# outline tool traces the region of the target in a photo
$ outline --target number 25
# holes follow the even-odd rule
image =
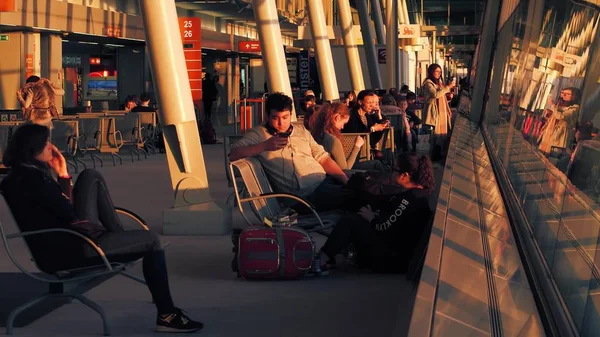
[[[192,26],[192,21],[184,21],[184,28],[191,28]]]

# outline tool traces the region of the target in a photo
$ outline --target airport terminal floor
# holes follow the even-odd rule
[[[334,1],[305,0],[201,1],[164,1],[161,11],[153,11],[151,0],[83,1],[0,1],[0,151],[5,149],[15,129],[26,122],[18,117],[31,105],[13,94],[36,72],[64,86],[46,89],[63,95],[51,139],[67,157],[73,180],[83,167],[96,167],[105,178],[115,205],[135,211],[165,243],[171,290],[176,303],[205,325],[205,336],[426,337],[482,336],[503,337],[600,337],[600,35],[600,3],[592,0],[490,0],[486,1],[392,0],[351,1],[349,7]],[[265,96],[270,91],[281,91],[293,98],[296,109],[310,100],[304,93],[312,93],[320,103],[345,99],[339,92],[372,87],[379,96],[404,84],[428,108],[452,101],[451,130],[447,149],[435,169],[436,189],[428,201],[435,214],[415,260],[418,272],[414,281],[403,275],[372,273],[341,259],[330,275],[287,281],[248,281],[232,273],[232,230],[248,227],[236,203],[227,158],[232,143],[251,127],[265,120]],[[103,306],[113,336],[153,336],[156,310],[146,286],[118,274],[74,290]],[[15,319],[15,336],[96,336],[106,332],[99,315],[81,302],[53,298],[26,310]],[[48,285],[30,278],[16,267],[8,253],[0,253],[0,327],[6,327],[14,308],[49,291]],[[432,154],[436,124],[414,127],[421,153]],[[26,268],[36,270],[24,241],[11,240],[10,251]],[[158,112],[129,113],[129,105],[140,95],[158,105]],[[19,232],[5,201],[0,204],[0,221],[6,234]],[[425,88],[438,69],[444,79],[428,94]],[[460,77],[460,90],[446,96],[445,86],[455,86],[453,77]],[[398,155],[403,149],[394,149],[394,132],[389,132],[391,150],[385,154]],[[321,233],[312,234],[319,248],[327,238]],[[402,25],[398,39],[383,34]],[[141,263],[128,269],[133,275],[142,275]],[[358,161],[370,159],[371,152],[367,146]],[[58,28],[55,18],[60,13],[67,24]],[[122,217],[126,229],[140,224]],[[255,207],[243,213],[263,215]]]

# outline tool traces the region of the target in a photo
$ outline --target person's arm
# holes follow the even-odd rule
[[[347,184],[349,178],[338,165],[330,156],[324,156],[319,162],[327,174],[343,184]]]
[[[432,98],[439,98],[444,97],[446,93],[450,92],[450,88],[448,87],[438,87],[434,84],[431,82],[427,81],[424,86],[423,88],[425,92],[425,96],[431,99]]]
[[[244,135],[244,137],[233,144],[229,157],[230,161],[233,161],[249,157],[256,156],[265,151],[272,151],[279,150],[288,145],[289,138],[275,137],[272,136],[264,141],[256,130],[251,130]]]
[[[54,180],[49,176],[47,176],[40,171],[34,169],[30,169],[30,173],[26,174],[26,179],[23,179],[23,189],[28,196],[28,199],[31,200],[52,212],[56,217],[63,220],[65,224],[70,224],[77,220],[74,210],[69,198]],[[70,192],[70,190],[65,192]]]
[[[240,146],[232,148],[229,157],[229,161],[235,161],[241,159],[258,155],[265,151],[265,143],[261,142],[253,145],[244,146]]]
[[[352,169],[359,153],[361,148],[361,146],[357,146],[356,143],[355,143],[351,152],[347,158],[345,158],[344,163],[346,166],[346,168],[342,167],[342,165],[340,165],[341,170],[348,169]],[[343,148],[341,142],[338,138],[335,138],[334,148],[339,148],[338,152],[342,152],[341,153],[343,157],[344,154]]]
[[[344,154],[343,145],[342,147],[341,141],[334,136],[330,136],[333,138],[331,144],[328,144],[329,149],[328,149],[331,156],[333,160],[334,160],[341,170],[346,170],[351,168],[352,166],[347,163],[347,160]]]

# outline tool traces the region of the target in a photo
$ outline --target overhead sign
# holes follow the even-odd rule
[[[387,52],[385,47],[378,47],[378,63],[381,64],[386,64],[387,56]]]
[[[0,0],[0,12],[6,12],[15,11],[15,0]]]
[[[309,55],[307,50],[301,50],[299,57],[299,84],[301,92],[307,91],[310,87],[310,64]]]
[[[182,40],[184,53],[190,86],[193,100],[197,105],[199,100],[202,99],[202,61],[201,38],[201,22],[199,17],[180,17],[178,20],[180,31],[180,35]]]
[[[238,44],[238,51],[241,52],[261,52],[261,47],[259,41],[239,41]]]
[[[420,38],[421,36],[421,26],[417,24],[399,24],[398,37],[401,38]]]
[[[291,86],[296,86],[297,84],[297,70],[298,58],[296,57],[287,57],[286,60],[290,82]]]

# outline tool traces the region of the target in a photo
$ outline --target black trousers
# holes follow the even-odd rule
[[[203,99],[203,108],[204,116],[205,120],[211,120],[212,108],[213,101],[212,98],[206,98],[208,99]]]
[[[153,299],[160,314],[172,313],[175,307],[170,294],[165,254],[160,238],[155,232],[143,230],[124,230],[120,223],[104,180],[100,173],[91,169],[87,169],[80,174],[73,189],[73,200],[75,211],[79,219],[83,219],[103,225],[107,231],[93,239],[104,251],[109,261],[114,262],[128,262],[143,258],[143,274]],[[96,251],[90,247],[85,247],[84,255],[89,265],[98,264],[99,260]]]
[[[321,250],[330,258],[332,259],[351,244],[355,245],[359,266],[371,269],[376,272],[385,273],[397,273],[406,272],[408,265],[408,258],[399,253],[381,233],[377,233],[367,221],[357,214],[347,214],[336,226]]]

